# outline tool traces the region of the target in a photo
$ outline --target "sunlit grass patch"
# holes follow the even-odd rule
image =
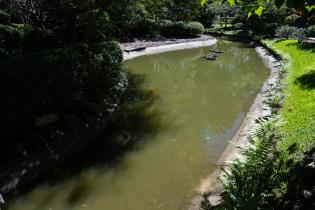
[[[307,43],[300,44],[296,41],[292,40],[285,40],[281,41],[277,41],[269,42],[272,46],[288,56],[291,64],[288,69],[287,79],[285,81],[286,87],[284,91],[286,98],[282,109],[280,112],[286,123],[282,127],[283,140],[279,144],[279,148],[287,155],[292,155],[297,157],[301,156],[303,152],[307,151],[315,142],[315,66],[315,46]]]

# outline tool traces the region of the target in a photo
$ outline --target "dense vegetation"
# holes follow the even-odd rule
[[[0,47],[1,56],[0,61],[2,74],[1,91],[1,142],[6,151],[1,152],[1,161],[5,161],[13,156],[12,151],[25,156],[30,152],[47,146],[72,134],[75,129],[74,124],[88,124],[97,122],[101,123],[105,119],[100,115],[108,115],[113,104],[117,103],[117,96],[120,95],[126,85],[126,76],[122,68],[122,53],[118,44],[109,40],[104,32],[106,25],[106,18],[101,6],[93,1],[77,1],[73,3],[69,1],[45,1],[44,5],[41,1],[6,1],[2,3],[0,33],[1,40]]]
[[[314,9],[310,10],[305,7],[296,9],[291,4],[281,4],[277,1],[268,1],[269,3],[262,1],[259,7],[255,1],[250,3],[246,1],[232,1],[233,5],[232,8],[227,2],[223,3],[216,1],[208,3],[206,7],[211,8],[212,13],[207,11],[208,17],[214,13],[213,17],[214,26],[213,28],[209,28],[208,31],[213,32],[218,32],[224,25],[224,33],[227,29],[233,31],[241,30],[259,39],[265,37],[270,37],[277,36],[285,38],[290,37],[298,38],[302,39],[306,36],[312,34],[312,28],[314,24]],[[261,9],[254,9],[258,7]]]
[[[117,41],[126,41],[134,38],[173,37],[193,37],[205,31],[230,33],[258,39],[274,37],[293,40],[277,40],[267,41],[268,45],[276,50],[290,62],[284,92],[286,97],[278,93],[283,89],[275,89],[275,95],[268,102],[274,109],[274,116],[268,120],[260,121],[259,126],[250,137],[252,147],[244,151],[243,158],[237,161],[225,175],[225,207],[229,209],[249,209],[273,207],[288,209],[295,203],[291,200],[297,199],[300,206],[308,200],[299,194],[302,189],[295,189],[290,183],[298,183],[305,189],[305,183],[301,184],[301,175],[296,170],[309,171],[305,166],[308,161],[306,157],[313,155],[314,140],[315,110],[314,98],[315,68],[314,46],[301,42],[308,36],[315,36],[314,0],[259,0],[255,1],[243,0],[94,0],[5,0],[0,2],[0,65],[1,69],[0,96],[0,140],[1,144],[0,165],[19,156],[24,158],[45,148],[48,152],[54,144],[67,144],[84,127],[99,127],[100,131],[108,118],[117,107],[121,96],[128,86],[127,75],[122,66],[122,52]],[[116,142],[117,145],[128,145],[129,142]],[[288,193],[298,192],[294,199]]]
[[[224,172],[223,182],[225,191],[222,195],[225,203],[219,209],[308,209],[314,205],[314,182],[312,178],[315,174],[313,165],[314,161],[314,125],[313,120],[315,116],[313,105],[314,94],[313,89],[314,78],[313,71],[315,63],[314,45],[303,41],[306,36],[312,36],[313,32],[314,16],[313,12],[305,10],[303,16],[293,9],[288,8],[278,23],[276,19],[272,20],[276,30],[271,33],[267,31],[258,32],[247,23],[256,15],[252,14],[247,20],[243,21],[241,27],[228,26],[220,29],[221,32],[257,40],[272,50],[272,52],[286,61],[286,66],[282,67],[284,72],[288,72],[283,86],[275,86],[272,94],[266,103],[273,109],[273,117],[260,122],[249,138],[251,146],[243,152],[242,157],[232,164],[229,170]],[[273,40],[261,41],[260,39],[269,35],[284,38],[291,38],[297,40]],[[205,198],[201,205],[202,209],[216,209]],[[265,14],[261,14],[259,21],[266,23]],[[266,13],[274,12],[267,9]]]
[[[117,40],[121,41],[136,38],[165,36],[172,37],[193,37],[204,32],[203,24],[195,21],[205,2],[197,0],[191,1],[166,0],[160,1],[136,0],[66,0],[58,1],[26,0],[22,1],[14,0],[0,1],[0,63],[2,74],[0,86],[1,102],[0,134],[1,148],[7,148],[0,152],[0,164],[18,157],[27,158],[38,151],[47,150],[52,153],[53,148],[57,145],[71,144],[78,138],[78,132],[86,132],[81,128],[99,127],[99,131],[103,127],[111,114],[116,108],[120,98],[127,86],[127,75],[122,66],[122,52]]]
[[[280,94],[278,89],[269,101],[271,107],[282,107],[280,113],[275,112],[274,117],[259,123],[258,127],[250,137],[251,146],[244,150],[243,157],[235,162],[229,170],[225,172],[224,178],[225,188],[225,192],[223,196],[225,200],[224,208],[231,209],[307,209],[314,204],[314,182],[312,177],[315,175],[315,170],[311,165],[314,160],[314,148],[315,144],[313,119],[315,118],[314,107],[314,75],[312,75],[315,62],[314,46],[310,44],[300,44],[295,41],[290,40],[284,41],[273,40],[266,43],[285,58],[291,62],[287,69],[288,75],[285,81],[286,86],[284,92],[286,96],[284,102],[275,98]]]

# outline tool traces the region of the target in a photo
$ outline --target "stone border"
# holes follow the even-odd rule
[[[280,63],[272,54],[270,54],[266,48],[260,46],[256,46],[255,49],[258,55],[263,61],[265,65],[269,68],[271,72],[269,78],[265,82],[261,90],[256,97],[242,124],[219,158],[215,165],[216,168],[214,170],[209,176],[202,180],[198,186],[194,189],[193,193],[193,197],[191,201],[187,205],[187,210],[199,210],[201,201],[204,193],[210,193],[210,196],[208,198],[211,204],[215,206],[222,202],[222,199],[220,195],[223,191],[222,181],[221,183],[220,178],[222,174],[222,168],[227,169],[234,160],[240,155],[244,148],[248,147],[249,144],[248,139],[251,130],[255,128],[256,124],[256,119],[270,117],[272,112],[271,113],[271,109],[265,102],[270,96],[271,91],[272,87],[280,83],[281,78],[280,73],[281,68],[279,67]]]
[[[196,48],[210,46],[214,45],[218,42],[217,41],[215,38],[209,37],[209,40],[199,41],[191,41],[182,43],[170,44],[159,46],[152,47],[148,47],[145,49],[141,51],[129,52],[130,53],[126,52],[123,53],[123,57],[124,61],[132,59],[140,56],[147,55],[156,54],[164,52],[173,51],[179,50]]]

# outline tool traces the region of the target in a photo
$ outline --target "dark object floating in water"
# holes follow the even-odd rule
[[[215,55],[211,55],[207,56],[203,56],[203,58],[205,58],[207,60],[216,60],[217,56]]]
[[[220,53],[218,54],[224,53],[224,51],[210,50],[208,51],[215,53]]]
[[[139,51],[146,49],[146,47],[134,47],[132,48],[127,48],[123,50],[126,52]]]

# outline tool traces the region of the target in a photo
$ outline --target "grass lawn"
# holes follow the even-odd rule
[[[267,43],[290,59],[290,65],[288,68],[288,75],[285,81],[286,87],[284,91],[286,95],[283,108],[280,113],[285,121],[285,124],[282,126],[283,138],[279,145],[280,148],[286,155],[293,154],[298,157],[300,157],[302,153],[314,146],[315,142],[315,45],[307,44],[308,43],[299,44],[294,40],[274,41],[269,41]]]

